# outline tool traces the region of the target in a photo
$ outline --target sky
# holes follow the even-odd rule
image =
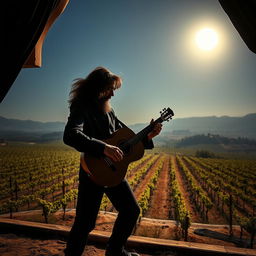
[[[256,112],[256,94],[255,77],[256,55],[248,49],[217,0],[128,0],[114,0],[106,1],[84,0],[70,0],[64,12],[55,22],[48,33],[43,46],[42,61],[42,67],[33,69],[22,69],[15,82],[0,106],[0,116],[25,120],[66,122],[69,113],[68,102],[70,87],[74,79],[84,77],[97,66],[104,66],[123,78],[123,83],[121,89],[117,90],[111,102],[117,116],[124,122],[128,124],[147,122],[154,118],[158,118],[160,110],[165,107],[170,107],[175,112],[175,118],[198,116],[240,116]],[[195,34],[204,27],[212,28],[218,36],[218,43],[212,51],[202,51],[195,43]]]

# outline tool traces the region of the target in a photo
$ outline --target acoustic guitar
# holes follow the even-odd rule
[[[112,187],[117,185],[121,183],[125,176],[129,165],[132,162],[138,160],[143,157],[144,153],[144,147],[142,141],[153,128],[156,123],[161,123],[164,121],[169,121],[174,115],[173,111],[169,108],[164,108],[160,113],[160,117],[136,134],[132,130],[127,127],[121,128],[112,134],[110,138],[103,140],[105,143],[119,147],[123,151],[124,155],[122,160],[117,162],[113,161],[108,157],[106,156],[98,158],[84,153],[81,154],[81,165],[83,169],[93,181],[97,184],[101,186],[108,187]]]

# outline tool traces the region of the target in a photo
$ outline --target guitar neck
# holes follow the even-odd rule
[[[148,134],[148,133],[152,131],[156,123],[162,123],[163,121],[163,120],[160,116],[158,119],[151,123],[149,125],[139,132],[134,137],[127,142],[131,145],[134,145],[143,140]]]
[[[134,145],[143,140],[148,134],[148,133],[152,131],[156,123],[161,123],[164,121],[170,121],[168,120],[173,118],[171,117],[175,115],[174,114],[173,111],[169,108],[164,108],[163,111],[160,111],[161,115],[160,117],[153,122],[149,124],[149,125],[139,132],[133,137],[124,143],[122,144],[121,149],[125,151],[128,148],[130,148],[130,146]]]

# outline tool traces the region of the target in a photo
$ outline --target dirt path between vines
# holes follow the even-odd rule
[[[137,172],[141,170],[140,169],[144,168],[149,162],[150,160],[151,162],[152,158],[156,158],[155,159],[156,162],[159,157],[158,155],[157,157],[154,155],[152,155],[152,157],[147,159],[147,160],[142,163],[142,164],[135,168],[135,170],[131,172],[129,176],[126,177],[128,181],[133,179]]]
[[[134,193],[135,197],[137,200],[139,199],[141,195],[144,191],[146,189],[147,185],[149,182],[154,173],[156,168],[163,157],[162,153],[160,156],[149,169],[144,177],[144,179],[140,182],[139,182],[138,186],[136,186]]]
[[[169,219],[171,206],[170,192],[169,183],[169,164],[170,158],[169,154],[164,156],[164,161],[163,166],[160,172],[156,186],[156,188],[153,193],[150,203],[149,209],[146,214],[145,216],[147,217],[159,219]]]
[[[131,179],[136,173],[139,169],[143,168],[153,156],[153,155],[150,157],[146,156],[145,160],[142,162],[137,166],[130,170],[129,169],[126,176],[127,180]]]
[[[127,177],[128,181],[129,184],[129,180],[133,180],[132,179],[136,174],[136,173],[140,171],[140,169],[144,168],[152,158],[153,157],[155,156],[153,154],[152,157],[149,158],[142,162],[139,166],[135,167],[134,171],[131,172],[129,177]],[[114,207],[110,201],[107,206],[106,210],[110,212],[116,212],[115,208]],[[159,159],[160,156],[157,156],[155,160],[156,163],[157,159]],[[137,186],[136,185],[134,189],[133,187],[133,191],[135,191],[135,190]],[[152,166],[154,164],[153,162]],[[149,170],[151,168],[150,166]]]

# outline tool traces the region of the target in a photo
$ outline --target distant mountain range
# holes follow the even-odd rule
[[[9,118],[0,117],[0,131],[13,131],[32,132],[43,132],[41,133],[50,132],[54,132],[63,131],[65,123],[61,122],[41,122],[29,120],[7,119]]]
[[[168,123],[163,125],[163,134],[171,134],[175,137],[176,136],[181,136],[181,137],[194,135],[199,134],[206,134],[210,133],[230,137],[245,137],[253,139],[256,139],[256,113],[252,113],[241,117],[234,117],[224,116],[218,117],[214,116],[204,117],[175,118]],[[139,130],[143,128],[146,124],[137,124],[129,126],[134,130]]]
[[[0,139],[10,141],[34,141],[41,142],[57,140],[61,140],[65,123],[61,122],[41,122],[29,120],[25,120],[11,119],[5,118],[0,116]]]
[[[216,134],[229,137],[244,137],[252,139],[256,139],[256,113],[252,113],[241,117],[234,117],[224,116],[218,117],[214,116],[204,117],[175,118],[168,123],[164,123],[163,130],[160,137],[159,135],[156,140],[160,142],[168,139],[175,139],[198,134]],[[0,139],[11,140],[48,140],[61,139],[65,124],[64,122],[41,122],[29,120],[8,119],[0,116]],[[141,123],[128,126],[136,132],[148,125],[147,123]]]

